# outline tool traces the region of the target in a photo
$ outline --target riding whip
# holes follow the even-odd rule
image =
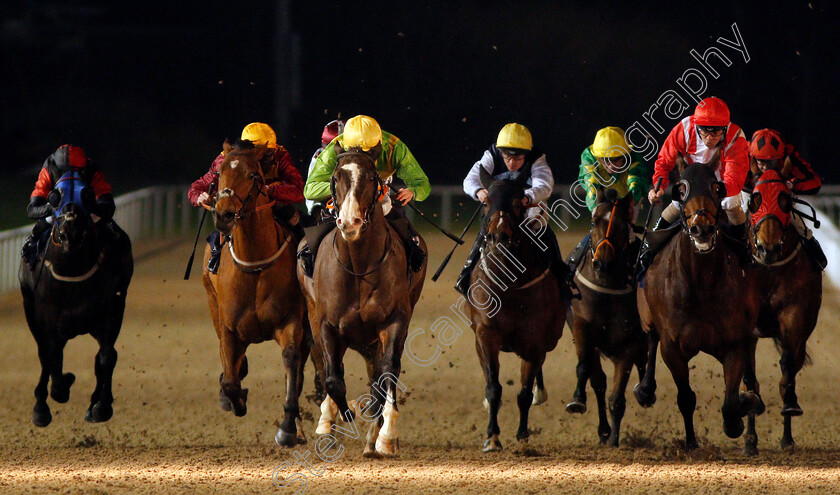
[[[191,270],[193,263],[198,241],[201,235],[203,224],[205,220],[208,210],[206,207],[201,217],[200,222],[194,244],[194,246],[187,265],[184,277],[184,280],[189,280]],[[211,194],[215,184],[211,183],[208,189],[208,194]]]
[[[443,233],[445,235],[460,245],[464,243],[462,239],[456,236],[445,229],[428,217],[421,211],[410,201],[406,205],[410,207],[423,218],[433,226]],[[391,190],[397,193],[403,188],[397,189],[392,185]]]
[[[640,246],[644,247],[645,240],[648,227],[652,213],[654,209],[654,205],[655,204],[651,203],[649,212],[648,212],[645,224],[645,228],[643,232]],[[638,268],[638,264],[641,256],[642,251],[641,247],[640,248],[634,266],[634,274]],[[664,178],[660,177],[655,186],[654,191],[655,193],[659,191],[660,186],[663,179]],[[634,278],[634,285],[635,283],[635,276]]]
[[[461,243],[457,243],[451,250],[445,258],[440,266],[431,279],[436,282],[439,277],[447,264],[450,260],[455,250],[459,245],[463,243],[463,237],[464,237],[474,221],[477,217],[479,212],[483,209],[484,203],[479,203],[479,204],[462,233],[459,239],[462,241]]]

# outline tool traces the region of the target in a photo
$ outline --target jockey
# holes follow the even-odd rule
[[[749,148],[750,160],[750,176],[747,187],[751,190],[753,185],[765,170],[776,170],[786,182],[788,188],[793,195],[814,195],[820,190],[822,183],[821,178],[814,172],[810,163],[804,160],[794,148],[792,144],[786,143],[778,131],[770,129],[763,129],[755,132],[752,137]],[[819,243],[813,236],[811,230],[807,228],[801,216],[795,213],[795,208],[790,216],[790,221],[802,239],[806,252],[822,271],[828,263]]]
[[[545,154],[533,146],[531,132],[524,126],[517,123],[509,123],[500,130],[496,141],[472,167],[463,182],[463,189],[468,196],[482,203],[486,201],[488,192],[480,182],[481,166],[497,180],[516,179],[522,169],[529,165],[530,175],[527,182],[529,188],[525,190],[524,204],[536,205],[549,199],[554,185],[553,175],[547,163]],[[541,240],[550,248],[548,254],[552,271],[560,284],[562,293],[570,294],[567,282],[569,275],[568,267],[562,260],[556,238],[551,228],[545,228]],[[476,239],[463,268],[456,282],[455,288],[462,296],[467,294],[473,269],[479,258],[481,249],[484,245],[485,233],[482,229]],[[537,205],[526,209],[526,218],[540,216],[541,210]]]
[[[749,168],[748,144],[741,128],[730,121],[730,112],[725,102],[715,97],[704,98],[696,107],[694,114],[685,118],[674,127],[666,139],[655,163],[653,179],[653,185],[661,181],[658,190],[651,189],[647,195],[652,206],[658,202],[669,182],[669,175],[677,162],[677,156],[681,155],[687,164],[708,162],[719,152],[719,166],[714,175],[724,182],[727,196],[720,202],[729,221],[731,235],[736,241],[733,245],[742,268],[750,264],[751,257],[747,243],[747,218],[742,206],[741,193]],[[680,216],[679,202],[673,201],[662,213],[653,230],[661,230],[672,226]],[[647,245],[642,248],[640,259],[641,272],[646,271],[655,254]]]
[[[269,125],[259,122],[254,122],[244,126],[240,139],[267,146],[268,150],[260,163],[265,177],[269,196],[276,202],[273,210],[275,217],[292,227],[298,237],[303,236],[294,204],[303,202],[302,188],[303,182],[300,174],[293,164],[289,153],[277,143],[275,132]],[[210,188],[218,185],[218,171],[224,160],[224,154],[220,153],[213,161],[207,173],[192,183],[187,194],[192,206],[202,206],[211,202]],[[214,231],[207,239],[211,249],[211,254],[207,269],[212,273],[217,273],[221,252],[220,232]]]
[[[62,176],[69,172],[77,172],[86,185],[85,189],[92,191],[92,195],[83,192],[82,200],[96,223],[98,232],[109,234],[113,239],[119,235],[119,229],[111,225],[115,207],[111,187],[98,167],[91,163],[82,147],[66,144],[60,147],[45,160],[31,195],[27,211],[28,217],[37,221],[31,233],[26,239],[21,254],[32,270],[38,258],[38,243],[43,234],[51,228],[51,216],[60,202],[60,194],[55,188]]]
[[[330,143],[334,139],[344,131],[345,121],[339,119],[329,122],[324,128],[321,135],[321,146],[315,152],[310,161],[307,177],[307,181],[314,170],[318,157]],[[306,202],[307,210],[316,220],[320,217],[321,203],[307,199]]]
[[[586,192],[586,204],[589,210],[593,211],[597,204],[596,196],[599,189],[614,189],[619,200],[631,194],[631,219],[635,217],[635,206],[643,197],[650,184],[647,178],[648,169],[641,154],[633,150],[626,142],[624,129],[610,126],[599,130],[592,145],[584,149],[581,155],[581,163],[579,167],[579,182]],[[569,256],[569,268],[574,272],[590,242],[590,233],[586,235]]]
[[[428,197],[430,190],[429,180],[408,148],[398,137],[381,129],[376,120],[368,116],[358,115],[348,120],[341,134],[331,141],[318,156],[309,174],[304,190],[304,195],[308,200],[319,201],[331,198],[330,181],[338,160],[335,147],[338,142],[344,150],[359,149],[374,159],[376,169],[380,177],[388,183],[394,175],[406,184],[394,197],[399,202],[393,202],[386,196],[382,203],[383,208],[390,208],[385,217],[400,236],[406,249],[407,258],[412,271],[416,272],[421,269],[426,255],[419,246],[416,232],[406,218],[402,207],[412,200],[423,201]],[[298,254],[303,263],[304,272],[311,277],[314,270],[314,262],[318,244],[334,225],[332,221],[307,231],[307,245]]]

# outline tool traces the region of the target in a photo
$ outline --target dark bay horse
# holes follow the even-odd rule
[[[801,239],[790,222],[794,202],[783,180],[776,170],[768,170],[761,175],[751,196],[749,205],[751,213],[750,243],[754,259],[761,265],[755,272],[761,297],[761,303],[757,325],[759,337],[773,338],[781,354],[780,364],[782,376],[778,386],[784,404],[782,410],[784,429],[781,446],[786,449],[795,447],[791,429],[791,417],[802,415],[796,393],[796,376],[807,360],[806,343],[816,325],[822,297],[822,273],[811,261],[803,248]],[[749,416],[745,439],[745,453],[757,454],[757,440],[754,418]],[[754,375],[754,354],[744,380],[746,385],[758,393],[758,385]]]
[[[763,412],[764,406],[759,397],[752,393],[739,394],[739,388],[751,354],[759,303],[755,278],[740,268],[734,251],[720,237],[719,214],[721,210],[720,201],[726,196],[722,182],[717,182],[713,171],[717,165],[716,156],[710,164],[697,163],[687,166],[679,160],[680,181],[674,185],[674,198],[680,203],[682,228],[656,256],[638,293],[638,306],[643,328],[660,336],[662,359],[670,370],[678,390],[677,402],[684,421],[686,433],[686,448],[692,449],[698,446],[692,421],[697,397],[690,387],[688,361],[701,351],[711,355],[724,365],[725,395],[722,409],[724,433],[731,438],[738,438],[744,430],[743,416]],[[650,394],[647,375],[653,372],[649,363],[645,378],[640,386],[642,393]]]
[[[232,146],[226,141],[224,145],[225,159],[219,169],[219,192],[213,211],[213,221],[227,245],[222,252],[218,274],[211,274],[206,267],[210,254],[209,244],[206,249],[203,276],[211,317],[219,340],[223,372],[220,378],[220,406],[240,417],[246,414],[247,389],[241,388],[241,381],[247,374],[246,350],[250,344],[273,340],[281,346],[285,372],[286,398],[283,406],[284,417],[275,439],[280,446],[290,447],[305,441],[301,423],[298,402],[303,382],[303,369],[309,350],[304,337],[304,319],[305,303],[295,276],[295,251],[291,234],[274,220],[271,208],[274,202],[268,195],[260,160],[266,152],[266,147],[239,140]]]
[[[69,202],[56,212],[43,259],[39,260],[32,271],[22,259],[19,272],[19,277],[27,323],[37,344],[41,368],[40,380],[35,390],[36,401],[31,419],[36,426],[45,427],[51,422],[52,416],[47,401],[47,382],[52,377],[50,394],[56,402],[63,403],[69,400],[70,388],[76,377],[71,373],[63,373],[63,352],[67,341],[79,335],[89,334],[97,340],[99,347],[94,364],[96,383],[85,418],[89,423],[109,421],[113,413],[112,377],[118,354],[114,347],[122,325],[127,291],[133,272],[133,262],[130,239],[114,224],[114,231],[120,234],[115,240],[106,233],[99,231],[81,203]]]
[[[601,442],[618,447],[620,426],[626,408],[625,391],[633,366],[637,367],[641,381],[647,361],[647,338],[641,327],[632,276],[639,247],[639,242],[631,242],[635,237],[632,227],[630,194],[618,201],[614,189],[597,191],[597,205],[592,212],[591,243],[575,275],[582,298],[572,300],[572,310],[568,317],[578,357],[577,374],[578,381],[573,400],[565,407],[568,413],[582,413],[586,411],[586,383],[590,381],[596,396],[599,416],[598,436]],[[601,353],[610,358],[614,364],[613,387],[609,399],[612,427],[607,420],[605,400],[606,378],[600,362]]]
[[[516,439],[525,443],[529,437],[528,416],[534,397],[534,384],[542,369],[546,354],[555,348],[562,334],[568,302],[561,293],[559,284],[550,269],[550,263],[545,254],[523,229],[522,224],[526,217],[526,207],[523,202],[528,171],[524,170],[514,180],[495,180],[480,166],[482,186],[488,191],[484,228],[487,240],[478,264],[472,275],[467,301],[470,310],[471,326],[475,332],[477,352],[486,381],[485,397],[489,407],[489,422],[486,440],[483,447],[484,452],[500,451],[502,447],[499,437],[498,413],[501,402],[502,387],[499,381],[499,352],[515,352],[521,359],[521,388],[517,396],[520,418]]]
[[[299,267],[298,279],[305,294],[314,343],[313,356],[322,355],[323,375],[328,396],[323,400],[317,434],[329,434],[339,412],[343,419],[355,425],[356,412],[347,403],[343,360],[346,349],[353,349],[362,355],[366,362],[371,389],[360,415],[371,423],[367,431],[364,456],[397,455],[399,446],[396,420],[398,415],[397,388],[403,386],[399,381],[402,353],[414,307],[420,296],[425,281],[426,263],[417,274],[409,271],[404,246],[398,234],[386,220],[379,202],[384,187],[371,157],[355,148],[340,153],[331,179],[332,201],[337,211],[337,228],[328,233],[319,245],[313,278],[309,279]],[[420,247],[428,251],[421,238]],[[319,360],[315,357],[316,368]]]

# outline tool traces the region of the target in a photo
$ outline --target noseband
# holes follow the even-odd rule
[[[252,185],[247,196],[243,199],[230,188],[225,188],[218,192],[218,199],[225,198],[231,198],[235,206],[237,202],[241,205],[237,211],[234,218],[238,222],[244,219],[252,212],[258,212],[272,207],[276,202],[273,200],[263,205],[255,207],[252,211],[247,210],[248,205],[255,200],[255,191],[259,195],[264,195],[268,198],[268,194],[264,191],[265,187],[264,178],[258,172],[254,172],[249,175],[252,181]],[[215,208],[208,207],[211,211],[216,212]]]
[[[615,216],[617,205],[617,201],[612,202],[612,210],[611,208],[610,218],[605,236],[595,245],[594,243],[590,243],[590,250],[593,261],[596,259],[595,253],[602,244],[606,243],[606,245],[612,248],[614,253],[619,253],[610,239],[611,230]]]

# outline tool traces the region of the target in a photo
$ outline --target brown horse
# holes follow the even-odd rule
[[[562,334],[568,303],[561,293],[559,283],[550,269],[551,261],[522,228],[527,208],[523,203],[528,171],[524,170],[513,180],[495,180],[481,167],[481,184],[488,192],[483,232],[486,232],[486,243],[477,267],[473,272],[467,296],[472,328],[475,332],[476,348],[486,382],[485,397],[489,407],[489,422],[486,440],[483,447],[484,452],[500,451],[502,447],[499,437],[498,413],[501,402],[502,387],[499,381],[499,355],[500,351],[516,353],[521,359],[521,388],[517,396],[520,418],[516,439],[525,443],[529,437],[528,416],[534,397],[533,388],[547,353],[555,348]],[[555,235],[549,230],[546,234]]]
[[[802,241],[790,221],[793,200],[781,176],[775,170],[769,170],[761,175],[750,198],[751,223],[750,236],[753,257],[761,266],[756,272],[761,300],[757,329],[760,337],[773,338],[781,354],[780,364],[782,376],[778,387],[784,404],[782,410],[784,430],[780,445],[786,449],[795,447],[791,429],[791,417],[803,415],[797,399],[795,377],[807,360],[806,343],[816,325],[822,297],[822,275],[802,247]],[[757,440],[754,417],[749,416],[745,439],[745,453],[757,454]],[[755,377],[754,353],[744,379],[746,387],[758,393],[758,385]]]
[[[330,434],[338,413],[355,428],[356,411],[348,405],[344,376],[343,357],[348,348],[359,352],[366,360],[371,389],[360,415],[370,423],[364,449],[364,456],[396,455],[398,451],[397,415],[397,387],[403,388],[400,382],[401,359],[410,321],[424,284],[426,264],[416,274],[409,271],[404,247],[398,233],[386,220],[379,202],[384,186],[369,155],[354,149],[340,153],[331,179],[332,201],[337,211],[337,228],[328,233],[319,245],[313,278],[307,278],[301,266],[298,271],[298,280],[305,294],[314,341],[313,362],[323,365],[327,397],[323,400],[317,434]],[[425,243],[421,240],[421,248],[426,251]]]
[[[578,381],[573,400],[565,406],[568,413],[582,413],[586,411],[586,385],[589,380],[596,395],[599,416],[598,435],[601,442],[618,447],[620,426],[626,408],[625,391],[633,366],[637,367],[641,381],[647,361],[647,339],[639,321],[635,290],[632,277],[639,246],[638,242],[631,242],[635,237],[632,227],[630,194],[618,201],[614,189],[597,191],[598,203],[592,212],[592,220],[590,245],[574,277],[582,297],[572,301],[572,310],[568,316],[578,357],[577,372]],[[609,399],[612,427],[607,419],[605,403],[606,379],[600,360],[601,353],[610,358],[614,364],[613,387]]]
[[[275,438],[279,445],[290,447],[305,440],[301,426],[298,401],[303,382],[303,367],[309,352],[304,335],[304,300],[295,277],[295,253],[291,234],[274,220],[262,170],[259,163],[266,151],[265,146],[239,140],[232,146],[226,141],[224,145],[225,159],[219,169],[219,193],[213,212],[214,223],[228,246],[223,250],[218,275],[210,273],[206,267],[210,254],[209,245],[205,251],[203,282],[207,292],[210,313],[219,340],[223,372],[220,378],[220,406],[240,417],[246,414],[247,389],[241,389],[241,381],[247,374],[246,348],[251,344],[273,339],[281,346],[286,377],[286,398],[284,404],[284,418]]]
[[[738,394],[754,340],[752,333],[758,316],[758,295],[754,277],[742,271],[733,249],[719,239],[719,224],[720,202],[725,196],[724,184],[716,181],[713,170],[717,165],[717,156],[710,164],[695,163],[689,166],[679,162],[680,180],[674,187],[674,196],[681,206],[680,230],[654,259],[643,286],[638,289],[638,305],[643,328],[647,331],[656,332],[661,340],[661,354],[673,377],[678,390],[677,402],[683,417],[686,433],[686,448],[692,449],[698,446],[692,421],[697,398],[689,383],[689,360],[700,352],[710,354],[723,364],[726,388],[722,410],[724,431],[731,439],[742,435],[744,427],[743,417],[749,413],[762,413],[764,405],[756,394]],[[640,387],[643,393],[651,393],[644,379]],[[653,372],[650,365],[645,375]]]

